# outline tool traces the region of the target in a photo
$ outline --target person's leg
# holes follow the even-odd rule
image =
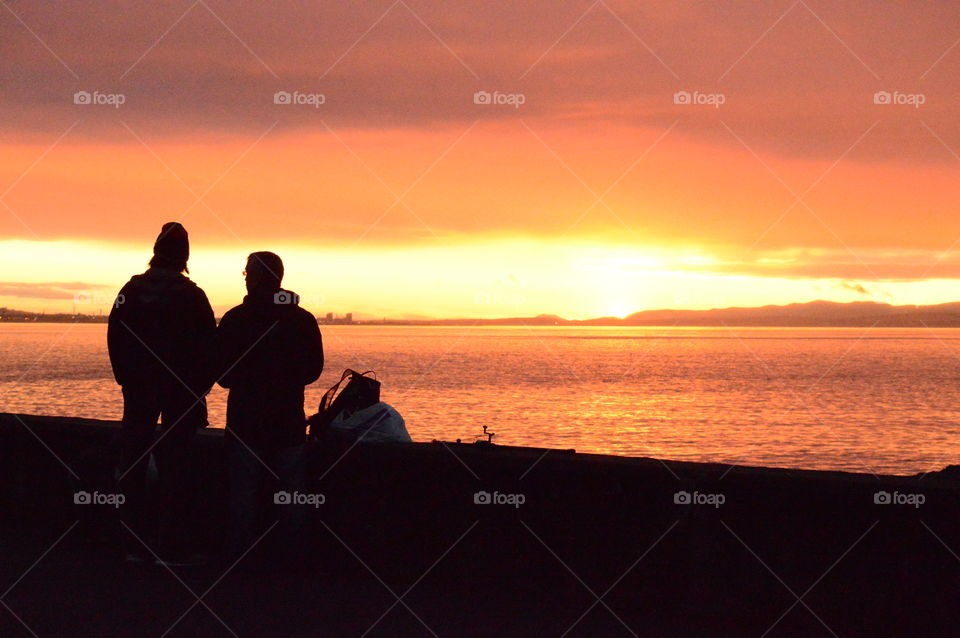
[[[278,502],[285,499],[275,499],[274,501],[279,511],[278,540],[281,558],[294,563],[304,550],[306,516],[311,504],[284,503]],[[272,466],[279,479],[279,491],[290,495],[292,500],[294,494],[304,495],[306,491],[305,484],[305,476],[304,445],[282,448],[273,455]],[[319,495],[307,495],[312,498],[319,498]]]
[[[228,560],[238,559],[256,541],[255,528],[258,513],[257,502],[264,469],[256,455],[228,431],[226,437],[229,489],[229,524],[227,533],[226,556]]]
[[[144,542],[155,552],[155,535],[146,496],[146,476],[149,457],[149,451],[160,410],[155,391],[150,388],[123,387],[124,403],[121,435],[120,456],[115,472],[117,488],[126,498],[120,510],[120,518],[125,528],[120,530],[124,548],[130,558],[149,556],[149,551],[142,546]]]
[[[160,556],[165,559],[185,557],[189,553],[188,540],[190,509],[193,494],[190,488],[195,469],[191,466],[193,445],[201,411],[205,414],[205,399],[198,402],[195,397],[181,391],[165,396],[162,400],[162,427],[161,438],[156,447],[156,456],[159,475],[159,502],[158,543]]]

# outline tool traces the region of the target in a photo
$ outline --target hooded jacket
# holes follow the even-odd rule
[[[142,274],[134,276],[120,291],[109,317],[107,341],[109,354],[115,378],[120,386],[158,390],[162,392],[190,392],[198,397],[204,395],[213,384],[215,371],[213,365],[216,323],[212,309],[204,292],[193,282],[182,274],[163,268],[152,267]]]
[[[246,445],[255,449],[270,449],[299,445],[305,441],[304,387],[317,380],[323,369],[324,359],[321,335],[316,318],[298,305],[298,296],[289,291],[282,290],[275,294],[245,296],[242,304],[230,310],[222,317],[217,331],[218,357],[220,373],[219,384],[230,390],[227,409],[227,431],[234,434]]]

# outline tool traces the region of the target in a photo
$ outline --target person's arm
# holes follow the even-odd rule
[[[199,384],[198,394],[203,395],[209,392],[218,375],[217,326],[213,311],[208,299],[204,292],[199,287],[195,307],[195,327],[197,338],[197,355],[198,367],[197,376]]]
[[[130,305],[129,283],[122,287],[117,297],[108,319],[107,342],[109,356],[115,379],[119,385],[124,385],[129,379],[129,373],[134,364],[130,355],[133,346],[129,329]]]
[[[323,371],[324,361],[322,338],[316,318],[310,313],[305,311],[304,321],[302,370],[303,374],[302,382],[305,387],[317,380]]]
[[[229,310],[221,319],[220,323],[216,330],[215,351],[217,382],[220,386],[229,389],[237,382],[237,373],[234,365],[236,361],[237,339],[234,312]]]

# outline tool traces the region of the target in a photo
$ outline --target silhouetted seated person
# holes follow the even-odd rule
[[[284,266],[278,255],[268,252],[256,252],[248,257],[245,274],[247,293],[242,304],[224,314],[218,329],[219,358],[222,375],[218,383],[229,390],[227,413],[227,448],[230,489],[230,520],[228,533],[227,556],[238,557],[248,550],[259,536],[256,528],[265,485],[274,483],[276,489],[267,490],[267,502],[277,502],[273,495],[305,493],[303,450],[305,439],[304,387],[318,379],[323,369],[324,358],[320,331],[315,316],[299,307],[296,293],[280,289]],[[278,503],[280,521],[279,538],[286,552],[299,551],[299,536],[302,526],[303,506]]]
[[[216,321],[205,293],[182,273],[187,272],[189,241],[187,231],[178,222],[165,223],[156,241],[149,270],[132,278],[120,291],[108,325],[108,348],[115,379],[121,385],[124,402],[121,438],[121,458],[116,471],[119,487],[127,499],[120,516],[138,538],[123,529],[128,561],[141,563],[157,554],[160,560],[174,566],[198,561],[188,552],[189,535],[183,525],[190,500],[188,453],[196,431],[207,424],[205,395],[212,386]],[[159,524],[147,522],[154,518],[145,498],[146,471],[152,450],[159,474],[158,505]],[[161,436],[153,440],[159,416],[161,424]]]

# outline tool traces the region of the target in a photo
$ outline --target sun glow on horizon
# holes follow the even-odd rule
[[[867,297],[843,280],[753,276],[716,272],[691,261],[715,265],[720,262],[708,254],[692,260],[689,249],[675,251],[576,243],[565,244],[529,239],[464,242],[459,245],[384,248],[312,247],[301,244],[209,244],[196,240],[191,247],[190,277],[205,290],[218,314],[240,302],[245,292],[241,273],[247,253],[267,248],[280,254],[286,265],[285,285],[301,295],[303,305],[316,314],[352,312],[364,318],[494,318],[553,314],[574,320],[605,316],[623,317],[639,311],[657,309],[698,309],[790,303],[823,299],[838,301],[874,300],[900,304],[942,303],[955,300],[959,281],[951,279],[867,283],[875,295]],[[151,247],[116,243],[67,241],[45,242],[0,240],[0,267],[6,273],[23,273],[18,285],[0,281],[0,306],[34,311],[108,313],[113,295],[130,276],[145,270]],[[72,283],[70,290],[50,290],[50,282]],[[81,294],[79,306],[73,294]]]
[[[604,315],[614,317],[621,318],[621,319],[637,311],[637,309],[631,306],[626,305],[624,302],[615,302],[608,306],[607,312],[603,313]]]

